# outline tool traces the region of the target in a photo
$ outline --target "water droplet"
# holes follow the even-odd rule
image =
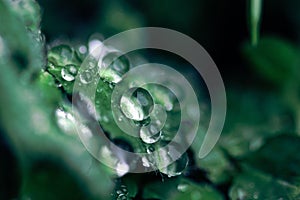
[[[150,117],[147,117],[146,119],[139,121],[133,121],[136,126],[140,127],[149,125],[151,121]]]
[[[140,137],[142,140],[144,142],[148,144],[152,144],[156,142],[160,139],[161,135],[161,132],[158,127],[154,124],[150,124],[149,126],[145,126],[141,127],[140,132]]]
[[[83,45],[81,45],[78,49],[79,53],[82,54],[86,54],[87,52],[87,47]]]
[[[162,133],[161,129],[162,129],[165,123],[167,116],[164,107],[158,104],[155,104],[150,115],[150,122],[148,125],[144,126],[141,127],[140,132],[140,138],[141,138],[143,142],[150,144],[157,142],[161,137]]]
[[[181,192],[186,192],[188,189],[189,185],[187,184],[179,184],[177,187],[177,189]]]
[[[88,66],[89,64],[89,69],[93,69],[96,65],[97,64],[91,61],[89,61]]]
[[[57,124],[61,130],[65,133],[70,134],[74,134],[76,133],[76,129],[74,123],[75,123],[75,119],[73,115],[72,114],[67,112],[60,108],[58,108],[57,110],[56,108],[55,114],[57,122]]]
[[[102,121],[107,123],[108,121],[109,123],[109,119],[106,115],[102,115],[104,116],[101,116],[101,119]]]
[[[66,65],[66,66],[62,68],[61,73],[63,79],[67,81],[72,81],[74,80],[77,73],[77,70],[75,66],[71,64],[70,65]]]
[[[148,154],[149,154],[155,151],[155,148],[152,146],[148,146],[146,150]]]
[[[122,111],[127,118],[132,119],[137,121],[141,121],[147,118],[149,115],[152,109],[153,105],[153,101],[152,97],[148,91],[142,88],[132,88],[126,93],[122,96],[120,104],[121,108]]]
[[[144,167],[150,167],[151,166],[151,162],[146,158],[148,157],[142,157],[142,163]]]
[[[100,93],[104,90],[101,88],[97,88],[96,92],[99,93]]]
[[[258,192],[254,192],[253,197],[253,199],[258,199],[259,195],[259,193]]]
[[[123,96],[121,99],[120,106],[123,113],[127,118],[132,119],[138,121],[139,121],[143,120],[144,116],[143,110],[142,109],[136,102],[131,99],[127,97]]]
[[[84,84],[88,84],[92,82],[93,80],[93,74],[88,70],[86,70],[80,73],[80,81]]]
[[[121,78],[129,69],[129,61],[127,57],[121,54],[121,52],[115,51],[113,51],[104,56],[101,62],[100,73],[100,77],[105,81],[109,82],[118,83],[123,78]]]
[[[188,157],[186,153],[184,153],[181,157],[166,167],[160,168],[159,171],[165,174],[169,177],[171,177],[181,175],[185,168],[187,167],[188,163]],[[164,159],[167,161],[171,158],[163,158],[162,161],[164,161]]]
[[[123,161],[119,162],[118,162],[115,169],[116,171],[118,176],[121,177],[127,173],[128,173],[130,168],[128,164],[125,162],[121,162]]]
[[[120,116],[118,119],[118,121],[123,121],[123,116]]]

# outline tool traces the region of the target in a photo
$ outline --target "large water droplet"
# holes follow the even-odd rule
[[[159,130],[159,126],[158,128],[155,124],[150,124],[149,126],[145,126],[141,127],[140,132],[140,137],[144,143],[151,144],[156,142],[160,139],[161,135],[161,131]]]
[[[188,163],[188,157],[186,153],[184,153],[181,157],[166,167],[160,169],[160,173],[161,172],[165,174],[169,177],[171,177],[181,175],[185,168],[187,167]]]
[[[117,82],[121,81],[122,77],[129,69],[129,62],[128,58],[117,51],[113,51],[104,56],[101,62],[100,73],[99,73],[101,78],[105,81],[115,83],[119,83]]]
[[[72,81],[74,80],[77,73],[77,67],[76,69],[75,65],[71,65],[73,64],[69,65],[66,65],[66,66],[62,68],[61,73],[63,79],[67,81]]]
[[[132,89],[128,91],[125,95],[122,96],[120,103],[121,109],[125,116],[130,119],[138,121],[141,121],[147,118],[149,115],[153,106],[153,101],[151,96],[149,92],[146,90],[142,88],[132,88]]]

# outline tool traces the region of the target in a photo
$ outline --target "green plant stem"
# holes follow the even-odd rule
[[[262,4],[262,0],[250,0],[250,13],[249,20],[251,40],[251,44],[255,46],[256,45],[257,45],[259,39],[260,25],[261,16]]]

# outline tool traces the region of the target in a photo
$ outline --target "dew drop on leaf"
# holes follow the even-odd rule
[[[72,81],[74,80],[77,73],[77,70],[75,66],[71,64],[70,65],[66,65],[66,66],[62,68],[61,73],[62,78],[66,81]]]
[[[161,135],[161,132],[158,127],[154,124],[150,124],[149,126],[145,126],[141,127],[140,132],[140,137],[144,143],[151,144],[156,142],[160,139]]]
[[[142,88],[134,88],[129,91],[129,92],[122,96],[120,103],[121,109],[125,116],[130,119],[138,121],[141,121],[147,118],[149,115],[153,106],[153,100],[149,92],[146,90]]]
[[[177,176],[182,174],[183,170],[184,171],[188,164],[188,157],[186,153],[184,153],[181,157],[166,167],[160,168],[159,171],[165,174],[169,177]],[[160,161],[160,162],[164,162],[164,158],[163,157]],[[166,157],[166,161],[169,161],[168,157],[167,159]]]
[[[86,70],[82,72],[81,72],[79,76],[80,76],[80,81],[84,84],[88,84],[92,82],[93,80],[93,75],[90,70]]]

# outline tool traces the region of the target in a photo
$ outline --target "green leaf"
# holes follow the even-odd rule
[[[286,131],[291,132],[295,132],[296,128],[295,120],[293,118],[293,114],[281,99],[279,95],[269,91],[261,90],[248,89],[242,88],[244,89],[232,89],[227,92],[228,105],[226,123],[220,141],[220,145],[228,151],[230,155],[237,157],[245,155],[258,149],[265,143],[265,139],[271,136],[274,136]]]
[[[35,83],[37,85],[38,89],[37,91],[44,100],[50,105],[58,105],[58,103],[62,101],[62,93],[57,86],[56,80],[54,78],[51,74],[42,70],[38,75],[36,80]]]
[[[48,161],[43,163],[40,163],[33,168],[27,175],[23,183],[21,194],[22,199],[30,198],[31,199],[43,199],[47,200],[60,199],[87,199],[88,195],[89,194],[85,194],[84,188],[80,186],[78,181],[75,180],[74,175],[70,174],[70,172],[57,165]]]
[[[298,77],[298,73],[296,73],[299,68],[300,64],[299,60],[300,56],[299,50],[292,44],[280,38],[272,37],[266,37],[261,39],[257,46],[252,46],[248,44],[244,44],[242,51],[246,60],[248,60],[253,67],[254,70],[269,82],[278,86],[285,86],[289,81]]]
[[[243,173],[237,176],[234,180],[234,182],[230,189],[229,194],[230,198],[232,199],[247,200],[251,200],[255,199],[260,200],[272,200],[277,199],[292,200],[300,198],[300,193],[299,188],[286,182],[279,180],[267,175],[251,169],[248,169]]]
[[[259,37],[259,30],[261,14],[262,4],[262,0],[248,0],[250,1],[249,4],[250,13],[249,20],[249,26],[251,38],[251,41],[252,45],[257,45]]]
[[[13,55],[16,50],[23,60],[25,60],[37,67],[35,57],[43,53],[42,51],[34,55],[34,45],[24,26],[19,20],[6,6],[1,0],[0,2],[0,41],[1,45],[0,54],[0,66],[1,70],[0,79],[0,89],[2,93],[0,100],[0,117],[5,138],[12,147],[17,156],[24,177],[36,163],[43,159],[48,158],[53,160],[58,163],[71,173],[76,174],[76,180],[80,180],[82,187],[92,196],[96,198],[104,198],[109,196],[113,186],[110,174],[106,167],[95,161],[93,157],[88,153],[78,138],[69,137],[60,130],[53,119],[53,114],[54,110],[47,103],[37,92],[38,86],[29,84],[20,80],[20,73],[17,73],[25,66],[22,66],[23,62],[18,62]]]
[[[202,159],[196,159],[197,166],[203,169],[208,173],[208,177],[213,183],[218,184],[223,183],[229,180],[231,176],[233,171],[233,167],[229,161],[225,156],[223,152],[220,148],[216,147],[204,158]]]
[[[147,199],[178,200],[186,199],[197,200],[222,200],[223,198],[221,194],[210,186],[208,185],[199,185],[190,181],[186,179],[169,179],[162,182],[153,182],[145,186],[145,188],[143,192],[143,198]]]
[[[1,24],[2,28],[7,28],[10,30],[4,30],[4,36],[4,37],[8,37],[8,42],[13,44],[12,53],[16,55],[17,60],[21,61],[21,64],[26,65],[26,64],[29,66],[20,66],[21,69],[27,67],[33,70],[44,67],[45,63],[45,54],[44,56],[45,48],[45,44],[44,37],[40,29],[41,13],[39,4],[34,0],[20,0],[16,1],[10,0],[4,0],[7,6],[7,10],[14,16],[19,20],[16,22],[10,22],[10,17],[6,18],[2,17],[0,18],[5,20]],[[32,62],[28,63],[26,57],[22,54],[22,50],[19,51],[20,46],[22,48],[26,48],[26,43],[30,44],[32,48],[28,49],[27,50]],[[16,42],[15,38],[24,37],[26,35],[27,39],[16,44],[12,43]],[[33,71],[29,70],[28,74],[30,75]],[[21,30],[25,26],[26,28],[26,32],[24,32],[25,29]],[[9,31],[11,33],[8,35],[7,35]]]

